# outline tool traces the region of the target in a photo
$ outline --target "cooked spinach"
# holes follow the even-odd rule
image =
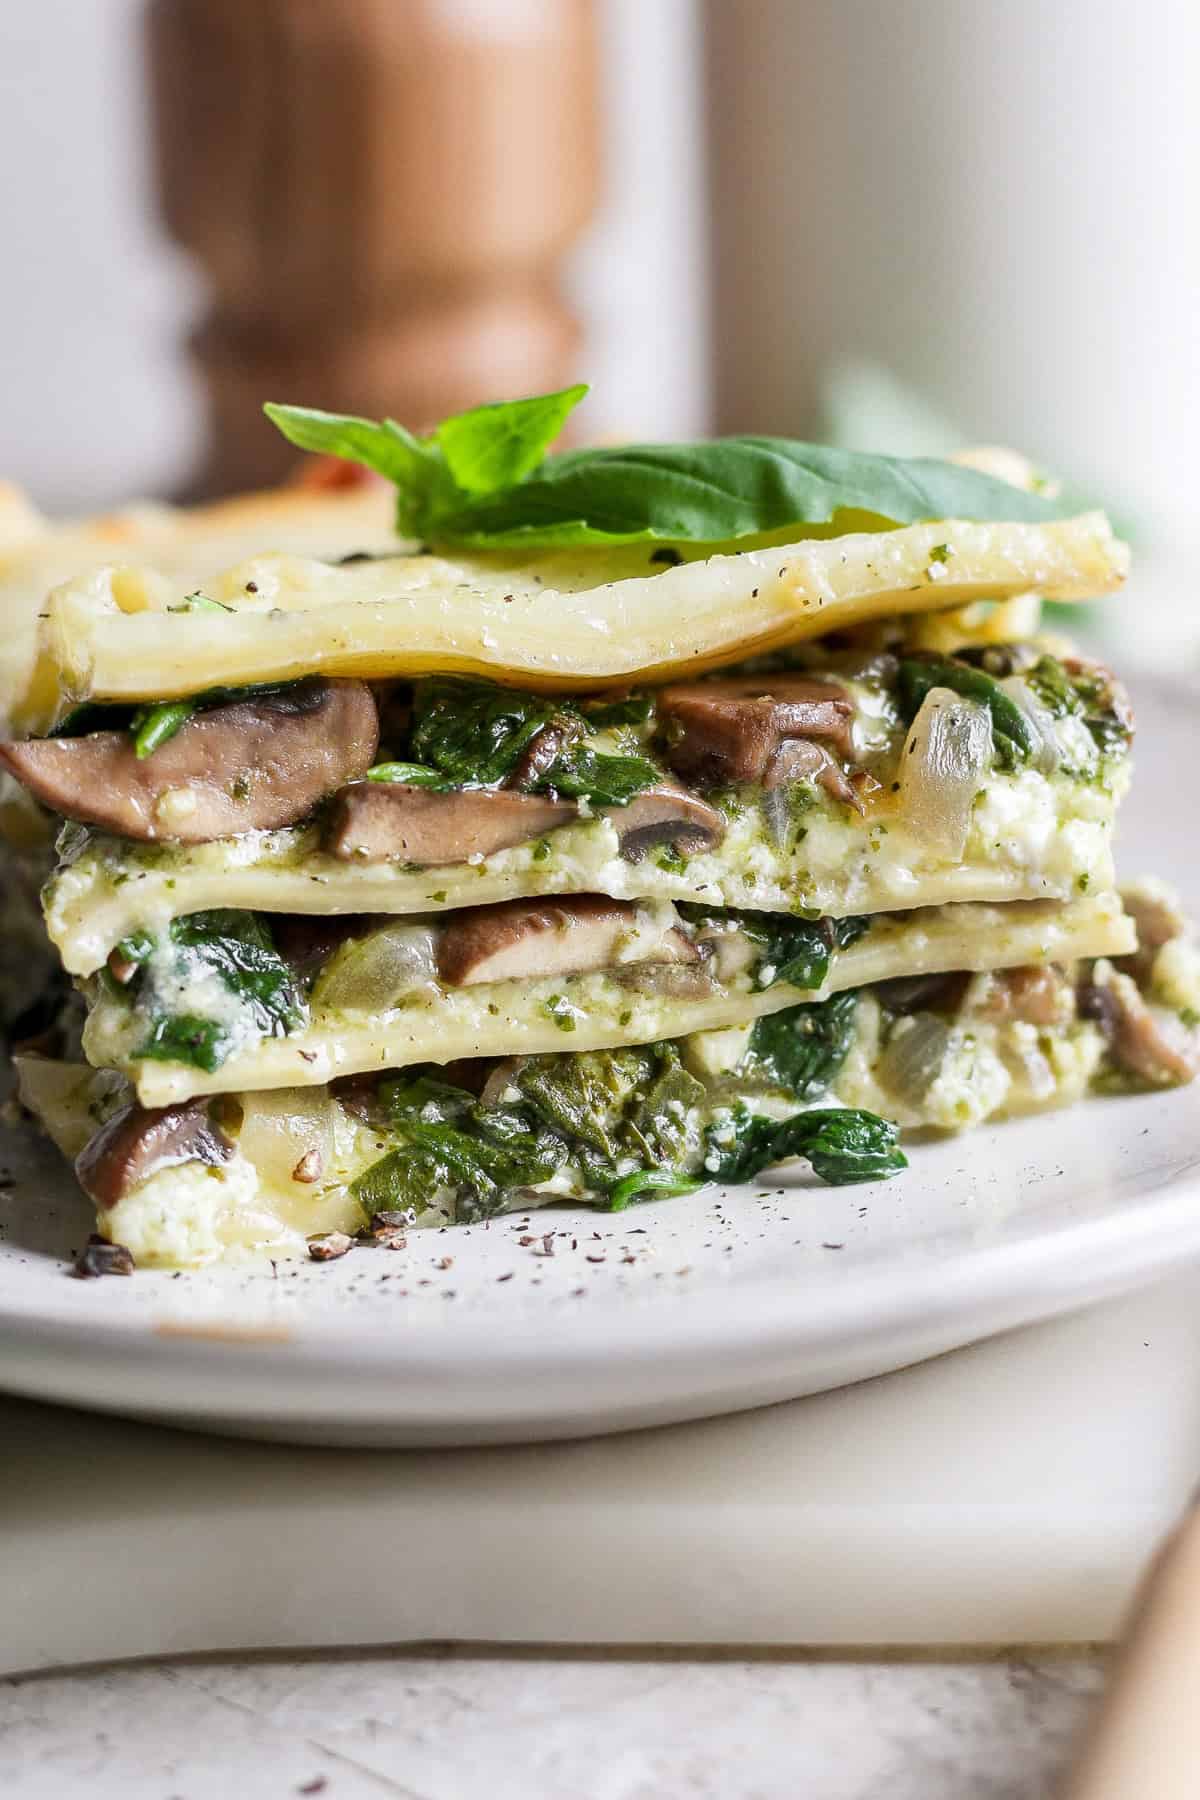
[[[133,708],[127,705],[86,702],[70,710],[47,735],[55,738],[81,736],[105,729],[127,729],[133,737],[136,758],[143,760],[176,735],[195,713],[254,697],[284,693],[297,682],[277,682],[240,687],[223,686],[210,689],[184,699],[145,703]],[[208,607],[223,611],[230,611],[216,602],[208,602]],[[188,600],[202,600],[205,596],[193,595]],[[182,612],[184,606],[170,609]]]
[[[990,674],[960,659],[921,655],[902,659],[899,666],[898,695],[905,722],[911,724],[928,694],[934,687],[943,687],[985,705],[991,715],[996,758],[1001,768],[1012,769],[1028,761],[1038,748],[1038,741],[1032,724],[1013,699]]]
[[[527,784],[530,791],[553,791],[601,805],[621,805],[662,778],[659,769],[643,757],[600,754],[579,741],[587,730],[600,727],[568,701],[461,678],[435,677],[415,684],[410,752],[413,760],[454,785],[493,785],[508,779],[541,731],[553,727],[562,740],[554,760]]]
[[[715,1112],[708,1089],[684,1068],[678,1044],[665,1042],[633,1049],[540,1055],[513,1063],[504,1099],[493,1106],[426,1069],[380,1083],[373,1116],[393,1147],[351,1185],[365,1212],[408,1211],[414,1216],[441,1198],[459,1222],[489,1217],[509,1206],[518,1191],[541,1184],[567,1168],[590,1202],[618,1212],[641,1198],[688,1193],[710,1178],[745,1181],[772,1162],[803,1154],[821,1178],[834,1184],[885,1177],[906,1165],[896,1147],[896,1128],[864,1112],[833,1110],[807,1113],[782,1123],[757,1116],[743,1101]],[[795,1030],[793,1043],[764,1046],[759,1054],[770,1079],[800,1100],[824,1091],[845,1054],[853,1017],[853,996],[838,996],[838,1002],[792,1011],[820,1015],[812,1031]]]
[[[410,749],[414,761],[433,768],[456,784],[486,785],[502,781],[514,769],[521,756],[541,730],[558,719],[563,704],[551,697],[532,694],[486,682],[447,677],[437,677],[415,683],[413,703],[414,719]]]
[[[644,725],[649,721],[654,710],[654,703],[650,694],[634,694],[619,699],[583,701],[581,710],[590,728],[595,730],[626,726]]]
[[[227,1053],[227,1039],[225,1029],[219,1022],[190,1014],[170,1014],[154,1012],[149,1035],[138,1047],[136,1054],[141,1059],[185,1063],[212,1074],[222,1064]]]
[[[753,988],[760,992],[780,982],[802,989],[818,989],[828,977],[833,954],[852,945],[870,929],[871,916],[807,919],[795,916],[729,909],[715,912],[692,903],[680,902],[679,911],[699,929],[709,924],[722,928],[734,921],[742,933],[756,945],[760,954],[753,975]]]
[[[752,1113],[744,1103],[734,1110],[732,1117],[710,1127],[705,1168],[714,1180],[746,1182],[768,1167],[792,1157],[806,1158],[817,1176],[832,1186],[889,1178],[908,1166],[903,1153],[897,1148],[898,1126],[860,1109],[824,1109],[805,1112],[778,1123]]]
[[[383,1083],[379,1095],[380,1111],[400,1145],[365,1171],[350,1187],[367,1214],[382,1210],[419,1211],[429,1206],[438,1191],[453,1193],[456,1219],[463,1221],[491,1216],[502,1209],[512,1190],[548,1180],[568,1157],[567,1139],[543,1126],[532,1109],[520,1106],[483,1107],[469,1091],[420,1072]]]
[[[237,1029],[226,1021],[175,1011],[165,996],[212,975],[238,1000],[248,1029],[261,1035],[279,1036],[303,1025],[308,1013],[293,970],[277,951],[268,922],[259,915],[224,908],[175,919],[163,945],[144,932],[133,933],[117,946],[117,955],[137,970],[124,990],[138,1011],[149,1018],[149,1034],[134,1054],[139,1057],[186,1062],[212,1073],[232,1050]]]
[[[853,1042],[858,999],[857,991],[852,990],[834,995],[824,1002],[801,1005],[757,1019],[752,1029],[747,1050],[738,1069],[739,1076],[765,1079],[797,1100],[808,1102],[826,1093],[841,1070]]]
[[[585,745],[576,744],[565,749],[547,772],[534,786],[539,791],[551,789],[570,798],[585,798],[597,806],[624,805],[635,796],[661,779],[660,771],[646,759],[638,756],[597,753]]]

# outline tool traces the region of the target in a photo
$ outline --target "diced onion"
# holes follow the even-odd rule
[[[1001,680],[999,684],[1022,712],[1032,727],[1038,746],[1030,765],[1043,774],[1053,774],[1059,766],[1059,755],[1053,717],[1021,675],[1011,675]]]
[[[307,1157],[316,1180],[330,1173],[336,1161],[337,1102],[322,1088],[277,1090],[245,1096],[242,1124],[237,1135],[237,1149],[257,1170],[263,1185],[287,1192],[293,1183],[294,1172]]]
[[[951,1028],[939,1017],[931,1013],[918,1013],[898,1024],[890,1038],[878,1065],[878,1079],[891,1095],[908,1107],[919,1108],[943,1067],[951,1040]]]
[[[961,858],[966,844],[974,800],[993,755],[992,728],[989,711],[974,701],[960,696],[949,689],[934,687],[929,691],[910,728],[900,759],[898,809],[911,830],[936,854],[954,862]]]
[[[314,1010],[375,1013],[387,1009],[415,991],[430,991],[436,983],[436,941],[433,929],[398,920],[343,946],[317,978],[312,997]]]

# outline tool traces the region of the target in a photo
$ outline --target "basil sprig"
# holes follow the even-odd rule
[[[776,437],[744,436],[695,443],[588,448],[545,454],[588,388],[581,384],[554,393],[478,407],[448,419],[424,437],[390,420],[378,421],[271,403],[264,410],[288,439],[301,448],[360,462],[396,484],[397,528],[401,535],[444,546],[546,548],[656,541],[719,544],[772,533],[877,529],[936,519],[1042,521],[1062,516],[1069,509],[1040,493],[1030,493],[966,466],[930,459],[903,459],[841,450]]]

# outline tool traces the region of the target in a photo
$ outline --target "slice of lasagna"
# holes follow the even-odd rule
[[[396,426],[282,409],[278,420],[300,444],[372,463],[396,484],[398,532],[428,545],[404,554],[282,543],[204,578],[126,557],[63,582],[43,604],[2,764],[27,793],[65,822],[43,904],[50,938],[82,997],[73,1050],[22,1059],[21,1093],[75,1163],[105,1232],[146,1262],[190,1264],[388,1232],[568,1199],[609,1207],[752,1175],[793,1156],[826,1182],[884,1178],[902,1168],[901,1126],[959,1127],[1075,1099],[1096,1086],[1186,1080],[1195,1061],[1196,955],[1169,896],[1143,888],[1125,908],[1115,892],[1111,831],[1129,776],[1133,718],[1117,677],[1039,627],[1039,599],[1079,600],[1119,585],[1127,556],[1100,515],[1073,517],[1020,465],[908,462],[762,439],[546,455],[564,395],[463,414],[422,440]]]

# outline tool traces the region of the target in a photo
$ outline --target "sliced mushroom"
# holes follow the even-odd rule
[[[1174,895],[1154,881],[1144,881],[1122,889],[1121,898],[1125,910],[1133,920],[1137,931],[1138,946],[1136,951],[1117,960],[1117,967],[1130,974],[1141,986],[1149,983],[1158,953],[1169,942],[1188,933],[1188,922]]]
[[[451,865],[486,856],[540,837],[578,816],[575,802],[505,790],[465,789],[442,792],[405,784],[359,783],[345,788],[334,798],[323,847],[339,859],[366,862],[400,861],[423,866]]]
[[[194,713],[176,734],[140,761],[130,732],[105,730],[84,736],[0,743],[0,761],[44,804],[63,815],[139,841],[206,842],[249,831],[277,829],[305,817],[325,795],[367,771],[378,747],[376,703],[364,683],[310,678],[274,694],[259,694]]]
[[[761,781],[781,743],[788,738],[828,739],[842,754],[849,754],[854,706],[846,691],[836,684],[796,674],[728,677],[662,689],[658,698],[658,718],[667,730],[668,760],[677,773],[701,786]]]
[[[760,946],[742,929],[733,917],[726,919],[712,919],[696,933],[695,942],[702,956],[711,959],[712,971],[720,982],[727,984],[750,972],[761,958]]]
[[[1043,1027],[1061,1027],[1071,1023],[1075,1010],[1073,993],[1064,971],[1053,965],[1029,965],[995,971],[985,978],[986,986],[978,1005],[972,1008],[985,1018],[1001,1021],[1013,1020]]]
[[[1153,1086],[1169,1086],[1192,1081],[1200,1064],[1200,1056],[1181,1031],[1179,1041],[1172,1041],[1167,1015],[1161,1018],[1149,1007],[1133,979],[1102,960],[1095,965],[1092,978],[1079,989],[1077,1005],[1080,1016],[1095,1021],[1107,1039],[1114,1062],[1129,1073]]]
[[[531,788],[552,766],[566,747],[582,734],[582,722],[563,719],[552,721],[540,729],[530,742],[503,784],[505,788],[521,791]]]
[[[453,913],[442,935],[438,952],[439,975],[446,985],[461,986],[511,979],[534,978],[581,973],[635,963],[695,962],[700,954],[683,931],[668,922],[647,928],[644,916],[634,904],[593,894],[557,900],[517,900]]]
[[[209,1116],[207,1101],[197,1099],[166,1108],[150,1109],[132,1103],[113,1116],[89,1142],[75,1161],[75,1174],[87,1194],[101,1209],[111,1209],[128,1191],[163,1168],[193,1161],[215,1166],[230,1160],[234,1146]]]
[[[871,994],[888,1013],[900,1016],[908,1016],[927,1010],[955,1013],[959,1010],[971,977],[963,972],[938,973],[894,978],[873,984]]]
[[[727,827],[720,812],[685,789],[669,783],[662,783],[643,790],[626,804],[603,809],[602,816],[610,820],[617,831],[619,852],[624,860],[634,863],[640,862],[652,847],[669,844],[686,855],[709,850],[721,843]]]
[[[713,969],[709,959],[690,963],[660,963],[640,964],[614,971],[614,978],[626,989],[662,998],[681,999],[697,999],[709,997],[715,990]]]

